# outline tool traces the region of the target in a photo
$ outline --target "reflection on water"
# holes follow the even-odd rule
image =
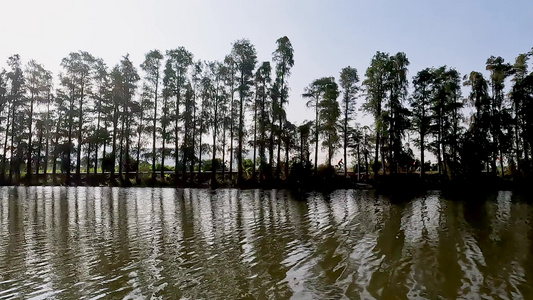
[[[39,187],[0,187],[0,299],[17,298],[58,298],[81,299],[115,298],[226,299],[287,299],[450,298],[533,298],[533,206],[517,199],[511,192],[501,192],[483,201],[462,201],[444,198],[435,192],[408,202],[396,203],[371,191],[339,190],[330,195],[310,194],[305,201],[292,199],[285,191],[235,190],[200,190]]]

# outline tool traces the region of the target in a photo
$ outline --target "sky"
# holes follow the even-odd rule
[[[288,119],[299,124],[306,119],[313,119],[313,111],[305,107],[305,101],[301,96],[305,87],[315,79],[326,76],[338,76],[342,67],[351,66],[357,69],[362,80],[373,55],[378,51],[392,53],[405,52],[410,62],[409,78],[423,68],[444,65],[456,68],[462,75],[474,70],[484,71],[486,59],[491,55],[500,56],[511,63],[518,54],[530,51],[533,46],[533,0],[501,1],[486,0],[436,1],[418,0],[392,1],[377,0],[357,1],[274,0],[270,1],[235,0],[192,1],[145,0],[18,0],[2,2],[0,22],[0,67],[7,67],[5,62],[10,55],[19,53],[24,63],[33,58],[57,75],[60,70],[59,63],[68,53],[83,50],[103,59],[112,68],[127,52],[135,65],[139,66],[147,52],[153,49],[166,50],[183,46],[194,54],[196,60],[222,60],[231,50],[232,42],[246,37],[255,45],[259,61],[271,60],[277,38],[287,36],[293,45],[295,62],[289,82],[290,91],[288,111]],[[357,118],[364,124],[372,121],[360,111]]]

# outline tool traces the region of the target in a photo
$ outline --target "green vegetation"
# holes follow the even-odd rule
[[[213,187],[220,183],[244,186],[260,186],[327,183],[334,177],[344,184],[407,173],[418,176],[420,181],[467,182],[481,178],[504,178],[516,181],[531,178],[533,131],[533,74],[528,71],[528,61],[533,51],[518,55],[514,63],[506,63],[502,57],[491,56],[486,62],[486,73],[475,71],[463,76],[453,68],[446,66],[426,68],[415,73],[411,81],[408,77],[409,61],[405,53],[376,53],[360,82],[359,71],[349,66],[340,70],[339,79],[324,77],[314,80],[302,91],[307,107],[314,111],[315,119],[295,125],[289,121],[285,110],[289,100],[289,81],[294,61],[294,50],[288,37],[280,37],[270,61],[258,62],[255,46],[247,39],[237,40],[223,61],[201,61],[183,47],[166,51],[150,50],[138,68],[126,54],[112,69],[102,60],[84,51],[70,53],[60,63],[61,70],[57,78],[33,59],[24,64],[17,54],[8,57],[6,68],[0,71],[0,183],[5,184],[38,184],[52,182],[59,184],[83,184],[93,177],[99,185],[118,182],[188,186],[209,182]],[[371,126],[360,126],[356,106],[375,120]],[[425,162],[429,151],[437,160],[434,168]],[[322,166],[318,160],[320,150],[327,154]],[[332,161],[337,154],[343,155],[341,161]]]

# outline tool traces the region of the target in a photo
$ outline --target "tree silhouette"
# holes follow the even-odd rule
[[[251,44],[249,40],[243,39],[244,40],[239,40],[234,43],[232,49],[232,56],[235,62],[237,72],[239,97],[239,101],[238,105],[239,111],[238,144],[237,157],[238,167],[237,184],[242,183],[243,179],[243,160],[242,156],[243,148],[245,102],[249,101],[250,95],[250,88],[252,84],[252,78],[257,60],[255,47]]]
[[[163,57],[160,51],[156,49],[148,52],[145,56],[145,60],[140,66],[145,73],[145,83],[143,86],[143,99],[145,104],[153,103],[152,134],[152,181],[155,181],[156,177],[156,135],[158,127],[157,124],[158,102],[160,77],[161,68]]]
[[[356,84],[360,81],[356,69],[349,66],[342,69],[340,75],[340,86],[342,89],[342,103],[341,107],[343,116],[341,129],[343,136],[343,142],[344,176],[347,176],[347,149],[349,142],[349,132],[352,130],[349,124],[355,114],[356,94],[360,88]]]
[[[294,50],[288,36],[280,37],[276,42],[277,48],[273,53],[273,60],[276,64],[276,86],[279,90],[279,106],[277,107],[278,131],[278,144],[277,159],[276,176],[279,180],[279,175],[281,170],[280,160],[281,138],[283,130],[283,122],[286,117],[284,109],[285,104],[288,103],[288,86],[287,82],[291,69],[294,65]],[[288,174],[288,164],[285,169]],[[286,157],[288,157],[288,148],[287,150]]]

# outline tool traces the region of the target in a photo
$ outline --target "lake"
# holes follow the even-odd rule
[[[373,191],[339,190],[327,195],[311,193],[297,199],[285,191],[222,189],[218,190],[154,188],[44,187],[0,187],[0,299],[20,298],[31,299],[124,299],[353,299],[456,298],[473,299],[484,298],[533,299],[533,205],[527,198],[507,192],[475,197],[449,198],[436,191],[405,201],[396,201]]]

